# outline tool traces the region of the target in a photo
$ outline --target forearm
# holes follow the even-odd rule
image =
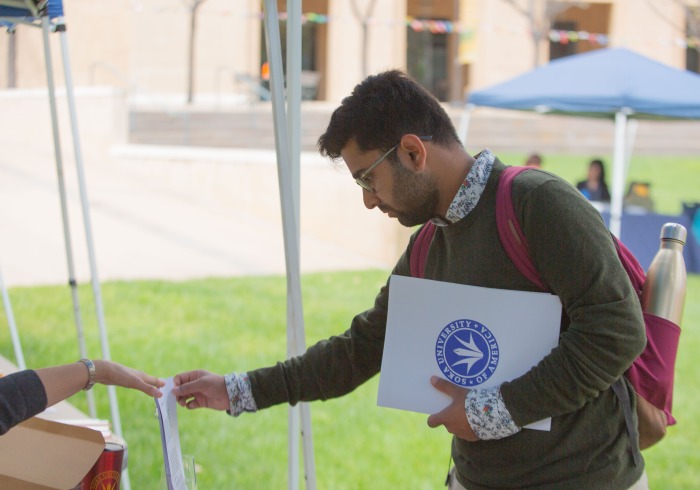
[[[43,411],[46,407],[46,394],[41,381],[35,372],[30,370],[25,370],[5,376],[0,379],[0,436],[15,425]]]
[[[260,409],[281,403],[295,404],[301,401],[324,400],[341,396],[350,392],[380,371],[386,320],[385,308],[375,308],[353,318],[351,329],[343,334],[319,342],[309,348],[305,354],[279,363],[273,366],[248,372],[256,404]]]
[[[47,407],[55,404],[75,394],[87,386],[88,382],[89,374],[87,366],[81,362],[38,369],[35,370],[45,388],[47,401]],[[95,361],[96,371],[101,374],[104,371],[98,368],[100,361]]]
[[[338,397],[350,392],[378,372],[381,361],[381,347],[358,347],[357,343],[343,335],[319,342],[313,346],[303,355],[278,363],[273,366],[248,372],[255,400],[259,408],[264,408],[281,403],[289,403],[293,405],[301,401],[325,400]]]

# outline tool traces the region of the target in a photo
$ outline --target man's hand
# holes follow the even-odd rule
[[[173,380],[175,387],[173,391],[177,401],[180,405],[189,409],[206,408],[217,410],[229,410],[229,400],[225,382],[224,376],[215,374],[201,370],[195,370],[176,375]]]
[[[449,406],[437,413],[430,415],[427,422],[429,427],[433,428],[443,425],[448,432],[459,438],[473,442],[479,440],[469,424],[466,414],[465,407],[465,400],[468,390],[457,386],[450,382],[442,378],[435,376],[431,376],[431,383],[435,388],[451,397],[452,401]]]

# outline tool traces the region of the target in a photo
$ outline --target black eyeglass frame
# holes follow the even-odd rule
[[[387,151],[374,162],[366,169],[362,173],[362,174],[355,179],[356,183],[365,190],[373,194],[377,193],[376,192],[369,182],[367,178],[370,172],[386,159],[395,149],[397,149],[400,143],[398,143]],[[423,141],[431,141],[433,137],[432,135],[427,135],[418,137]]]

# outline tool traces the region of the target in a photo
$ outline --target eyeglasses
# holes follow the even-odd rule
[[[377,191],[371,186],[368,176],[370,172],[386,159],[386,157],[398,147],[401,144],[399,143],[393,147],[386,152],[377,160],[373,163],[358,177],[355,180],[356,183],[365,190],[373,194]],[[420,136],[419,138],[423,141],[428,141],[432,140],[432,136]]]
[[[371,185],[368,178],[368,174],[376,167],[385,160],[387,156],[397,148],[400,144],[396,144],[396,145],[386,152],[377,160],[373,163],[358,177],[355,180],[356,183],[365,190],[373,194],[376,193],[374,189]]]

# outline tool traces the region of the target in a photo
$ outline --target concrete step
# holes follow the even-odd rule
[[[612,152],[614,141],[614,124],[613,120],[550,115],[479,108],[470,115],[467,148],[474,152],[486,147],[498,152],[525,152],[587,154],[604,154]],[[129,143],[138,144],[173,145],[271,149],[275,145],[273,121],[270,104],[262,104],[220,111],[173,111],[131,110],[129,118]],[[638,122],[634,145],[635,154],[665,154],[688,155],[700,153],[700,121],[654,121],[644,120]],[[315,151],[317,139],[325,130],[334,106],[307,103],[302,105],[301,122],[301,146],[303,151]],[[456,127],[460,128],[464,114],[462,108],[450,106],[446,108]]]

